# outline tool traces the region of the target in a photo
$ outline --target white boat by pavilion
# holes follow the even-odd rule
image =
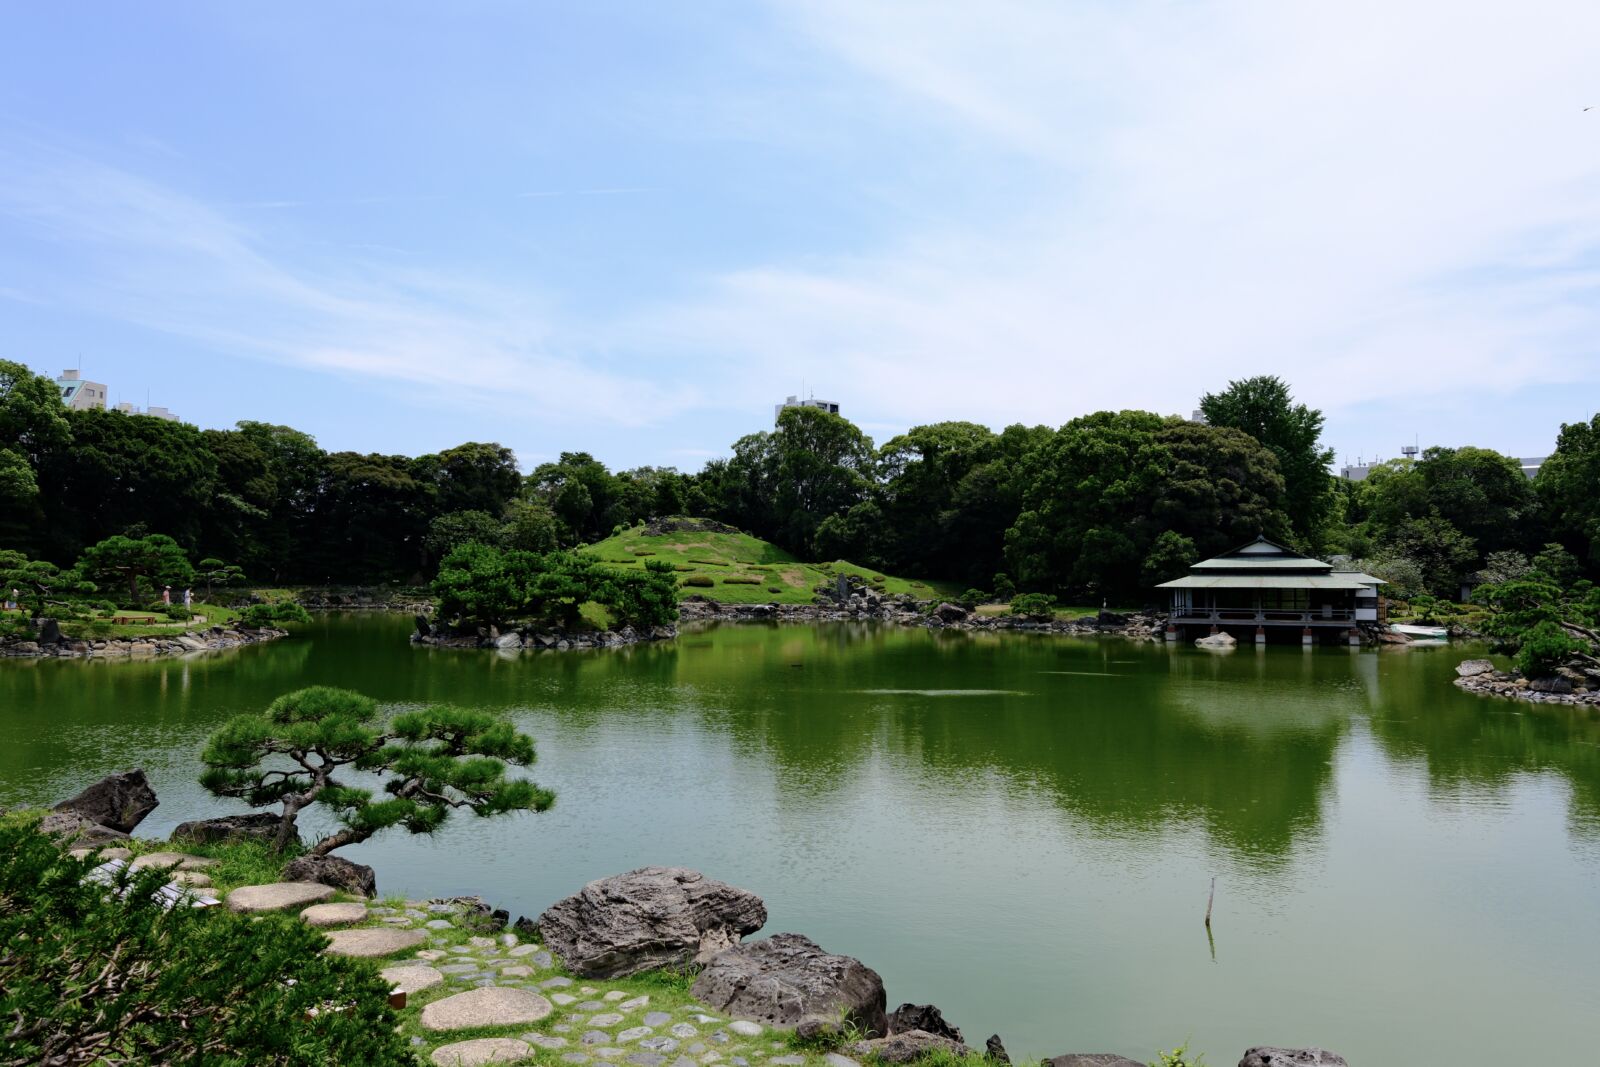
[[[1414,641],[1435,640],[1449,640],[1448,628],[1440,626],[1429,626],[1410,624],[1392,623],[1389,628],[1391,632],[1408,637]]]

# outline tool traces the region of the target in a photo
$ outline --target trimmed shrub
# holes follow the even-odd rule
[[[737,575],[729,575],[722,579],[723,584],[750,585],[758,585],[762,584],[762,579],[756,577]]]
[[[1531,628],[1523,637],[1521,645],[1515,657],[1515,665],[1527,678],[1540,678],[1549,677],[1575,653],[1588,650],[1586,645],[1563,630],[1555,622],[1543,621]]]
[[[719,567],[728,565],[726,561],[707,559],[694,559],[692,558],[688,560],[689,563],[704,566],[717,566]]]
[[[606,563],[621,566],[632,566],[640,562],[636,559],[624,559],[606,560]]]
[[[1054,597],[1041,593],[1018,594],[1011,600],[1010,609],[1012,615],[1033,618],[1045,618],[1051,616]]]
[[[655,550],[647,549],[633,549],[632,554],[636,557],[644,557],[657,555],[656,554]]]
[[[715,581],[712,577],[705,575],[691,575],[681,580],[681,585],[688,587],[708,588],[715,586]]]
[[[288,623],[306,624],[312,622],[309,613],[297,602],[290,601],[276,604],[253,604],[246,608],[238,615],[237,626],[248,629],[259,629],[278,626]]]
[[[695,570],[694,565],[687,563],[677,563],[673,565],[673,570],[680,572],[691,572]]]
[[[767,592],[776,594],[783,592],[783,588],[780,586],[768,586],[766,589]]]
[[[155,870],[120,874],[106,884],[85,880],[95,862],[70,858],[57,842],[26,825],[0,825],[0,987],[7,1032],[3,1063],[182,1063],[232,1065],[314,1065],[344,1063],[408,1067],[416,1062],[387,1003],[387,986],[366,962],[322,955],[325,937],[289,915],[242,918],[223,909],[163,908],[154,895],[167,876]]]

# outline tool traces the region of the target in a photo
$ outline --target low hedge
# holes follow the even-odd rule
[[[762,585],[763,579],[755,577],[736,575],[729,575],[722,579],[723,584],[748,585]]]
[[[160,871],[122,872],[104,884],[87,879],[96,862],[70,858],[57,841],[38,833],[32,825],[0,824],[0,1028],[0,1065],[176,1063],[234,1066],[356,1063],[386,1067],[414,1067],[416,1056],[396,1032],[396,1016],[387,1003],[388,987],[367,962],[322,955],[327,938],[290,915],[244,918],[220,908],[163,910],[154,894],[167,878]]]
[[[698,587],[705,588],[714,586],[715,582],[712,577],[704,575],[691,575],[681,580],[681,585],[688,587]]]

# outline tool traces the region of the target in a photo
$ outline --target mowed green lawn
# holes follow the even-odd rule
[[[921,599],[959,595],[961,590],[946,582],[916,581],[893,577],[846,561],[827,563],[804,563],[776,546],[747,534],[681,530],[660,536],[646,536],[639,526],[580,550],[611,565],[633,568],[652,558],[672,564],[679,574],[681,595],[699,594],[722,603],[812,603],[817,585],[833,584],[839,574],[855,575],[875,589],[892,594],[909,593]]]

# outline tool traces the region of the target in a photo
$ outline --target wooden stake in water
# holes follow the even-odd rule
[[[1210,893],[1205,914],[1204,924],[1208,931],[1211,929],[1211,920],[1215,891],[1215,875],[1211,880]]]

